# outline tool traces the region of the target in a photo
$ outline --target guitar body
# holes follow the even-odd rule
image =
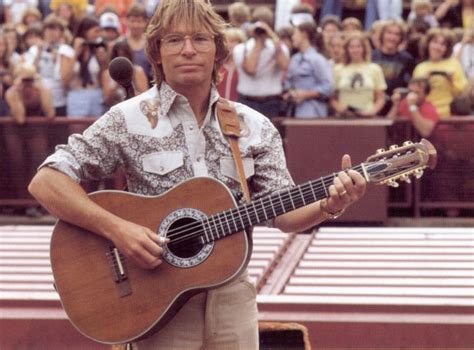
[[[199,292],[221,286],[238,277],[248,264],[251,250],[251,242],[244,230],[207,244],[196,245],[190,250],[168,251],[170,258],[153,270],[143,269],[129,262],[116,251],[111,241],[63,221],[58,221],[54,229],[51,242],[51,263],[56,287],[66,313],[76,328],[87,337],[102,343],[124,343],[142,338],[161,329],[189,298]],[[181,239],[190,232],[187,228],[197,221],[195,215],[209,216],[236,207],[235,202],[229,190],[219,181],[208,178],[195,178],[184,182],[161,196],[149,197],[118,191],[101,191],[90,195],[91,199],[109,211],[122,218],[149,228],[159,234],[164,235],[183,227],[183,236],[169,235],[171,242]]]

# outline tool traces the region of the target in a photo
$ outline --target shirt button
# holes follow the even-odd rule
[[[201,162],[202,161],[202,157],[200,156],[198,157],[197,158],[197,162]]]
[[[165,170],[163,166],[160,166],[159,169],[160,172],[163,172]]]
[[[190,125],[189,128],[190,131],[194,130],[194,126],[192,125]]]

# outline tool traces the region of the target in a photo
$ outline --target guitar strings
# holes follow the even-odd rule
[[[303,192],[302,200],[298,203],[304,205],[306,201],[305,198],[316,195],[316,198],[326,198],[326,190],[322,191],[319,187],[316,194],[309,181],[308,182],[284,192],[280,197],[277,203],[278,206],[275,208],[277,211],[284,210],[288,204],[294,205],[292,198],[297,193],[299,198]],[[221,229],[225,227],[221,221],[225,220],[229,228],[229,214],[232,219],[237,212],[241,218],[240,214],[245,209],[250,226],[250,217],[249,212],[255,213],[256,211],[249,208],[251,204],[237,208],[234,208],[225,212],[213,215],[205,220],[211,230],[212,238],[214,238],[212,231],[214,230],[213,225],[217,231],[217,238],[220,238],[218,225]],[[179,243],[183,241],[192,239],[203,235],[203,233],[207,236],[204,221],[198,221],[187,225],[190,228],[195,229],[201,226],[200,230],[192,232],[179,238],[174,239],[168,244],[175,243]],[[328,184],[331,185],[335,174],[316,180],[311,182],[321,181],[326,188]],[[170,238],[178,234],[182,234],[190,230],[182,230],[181,226],[180,228],[170,231],[176,234],[169,235]],[[257,219],[264,211],[266,214],[265,207],[259,207],[256,214]],[[240,228],[236,228],[233,232],[237,232],[244,229],[245,226],[244,221],[241,219],[241,223],[244,227]],[[266,199],[271,203],[271,197],[264,197],[261,202]],[[365,169],[370,170],[375,166],[369,166]],[[355,170],[362,167],[358,166],[353,168]],[[314,199],[310,198],[309,202],[314,202]],[[301,192],[301,188],[305,188],[305,190]],[[276,215],[277,216],[284,213],[285,211]],[[279,203],[281,198],[281,203]]]
[[[287,205],[290,204],[294,207],[295,203],[304,205],[306,202],[306,197],[311,195],[309,202],[311,203],[315,201],[312,197],[321,198],[327,198],[327,192],[326,187],[331,185],[336,174],[333,174],[295,187],[280,194],[277,204],[281,199],[282,205],[272,208],[276,211],[283,210],[284,214]],[[227,223],[228,228],[230,229],[229,218],[235,218],[235,212],[243,211],[245,209],[250,224],[250,212],[255,213],[255,217],[259,219],[261,214],[266,212],[265,207],[262,206],[265,199],[272,203],[271,197],[264,197],[260,205],[249,204],[220,213],[214,215],[206,219],[211,231],[212,238],[214,238],[213,229],[211,223],[211,219],[218,232],[219,230],[218,225],[221,229],[224,228],[223,220]],[[174,245],[193,238],[202,236],[204,233],[207,237],[205,226],[205,221],[197,221],[170,231],[167,237],[173,240],[167,245]],[[318,188],[315,192],[310,183],[321,181],[325,189]],[[293,194],[299,194],[299,202],[293,199]],[[362,165],[351,168],[357,171],[362,169]],[[369,165],[365,168],[370,171],[374,166]],[[172,239],[175,235],[181,235],[178,238]],[[241,224],[245,226],[243,219],[241,218]],[[251,205],[256,210],[248,209]],[[235,232],[239,232],[237,226]],[[234,227],[236,225],[234,219]],[[201,229],[194,231],[200,227]],[[219,232],[217,234],[219,239]]]

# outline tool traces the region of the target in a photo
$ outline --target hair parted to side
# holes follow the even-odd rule
[[[446,46],[446,50],[443,56],[443,60],[444,59],[450,58],[452,54],[454,43],[454,36],[452,30],[445,28],[430,28],[421,42],[421,51],[423,59],[428,60],[430,59],[429,54],[429,45],[431,41],[437,37],[441,37],[443,39]]]
[[[365,62],[371,62],[371,49],[369,41],[367,35],[361,32],[352,32],[346,36],[344,44],[344,64],[347,64],[346,65],[351,63],[351,58],[349,54],[349,46],[352,41],[356,40],[360,42],[362,44],[363,48],[363,57]]]
[[[216,51],[215,62],[212,79],[213,83],[218,83],[220,79],[219,74],[220,69],[229,53],[225,37],[225,30],[227,25],[221,16],[217,14],[208,0],[162,0],[157,10],[149,23],[146,34],[145,51],[148,59],[153,68],[155,81],[158,85],[165,80],[164,73],[161,66],[160,45],[160,40],[167,34],[180,24],[184,23],[194,30],[206,30],[213,34],[216,47]]]

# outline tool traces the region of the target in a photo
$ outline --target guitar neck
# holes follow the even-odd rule
[[[330,175],[298,185],[287,190],[280,191],[254,201],[212,216],[203,221],[203,226],[205,233],[204,241],[209,242],[243,230],[247,227],[255,225],[272,219],[286,213],[323,199],[329,197],[329,188],[337,174]],[[363,162],[352,169],[365,175],[366,170]]]

